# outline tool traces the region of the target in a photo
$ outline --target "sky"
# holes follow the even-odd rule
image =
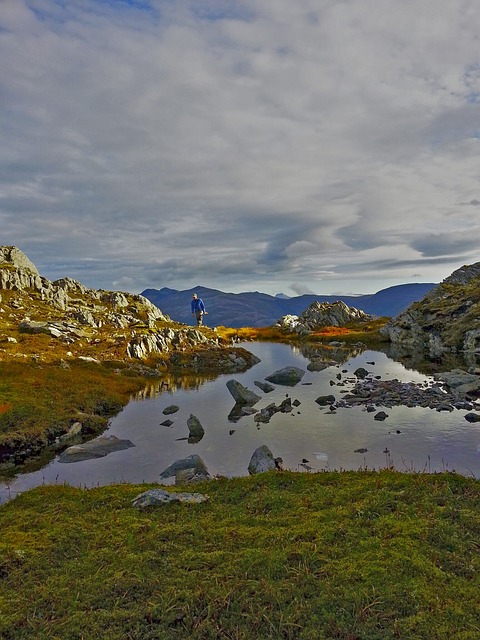
[[[442,281],[457,268],[480,261],[480,12],[476,0],[169,0],[0,0],[0,244],[20,247],[49,280],[70,276],[90,287],[139,293],[146,288],[188,289],[200,285],[230,292],[259,291],[271,294],[367,294],[398,284]]]

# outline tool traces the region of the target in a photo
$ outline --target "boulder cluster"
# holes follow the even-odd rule
[[[307,335],[312,332],[327,326],[342,327],[353,322],[367,322],[373,320],[374,316],[368,314],[354,307],[350,307],[342,301],[338,301],[331,303],[322,303],[315,301],[302,313],[298,316],[294,315],[284,315],[275,325],[285,332]]]
[[[455,409],[472,410],[475,406],[474,401],[480,392],[480,376],[474,376],[474,382],[468,373],[464,372],[464,382],[456,387],[452,387],[445,383],[443,384],[439,375],[438,382],[432,384],[426,383],[402,382],[397,379],[383,380],[370,375],[358,378],[349,390],[338,399],[335,395],[331,395],[329,404],[333,410],[345,407],[363,405],[367,411],[375,411],[377,407],[388,407],[398,406],[430,408],[439,411],[451,411]],[[345,382],[337,382],[337,386],[343,386]]]

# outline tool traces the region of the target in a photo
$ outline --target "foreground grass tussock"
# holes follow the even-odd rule
[[[476,640],[480,635],[479,589],[480,585],[480,483],[476,480],[447,474],[429,475],[363,471],[319,474],[271,473],[245,478],[221,479],[194,488],[210,496],[209,502],[196,505],[174,504],[141,513],[130,506],[133,498],[148,487],[123,485],[87,490],[58,486],[37,488],[0,507],[0,637],[6,640],[31,639],[216,639],[278,638],[366,640],[395,639]]]

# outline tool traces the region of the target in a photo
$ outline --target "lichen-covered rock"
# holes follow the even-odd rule
[[[160,489],[151,489],[136,496],[132,502],[132,506],[138,509],[146,509],[172,503],[173,502],[192,503],[196,504],[204,502],[209,500],[208,496],[197,493],[176,493]]]

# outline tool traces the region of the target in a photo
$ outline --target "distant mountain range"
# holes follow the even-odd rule
[[[242,327],[246,326],[255,327],[270,326],[286,314],[298,315],[307,309],[312,302],[334,302],[340,300],[349,306],[377,316],[395,317],[404,310],[413,302],[420,300],[436,285],[431,283],[397,285],[380,291],[374,294],[356,296],[304,295],[289,298],[281,294],[274,296],[258,292],[248,292],[237,294],[224,292],[200,286],[186,290],[177,290],[165,287],[161,289],[145,289],[142,294],[172,319],[180,323],[193,324],[190,309],[191,298],[194,291],[204,301],[208,314],[205,324],[211,326]]]

